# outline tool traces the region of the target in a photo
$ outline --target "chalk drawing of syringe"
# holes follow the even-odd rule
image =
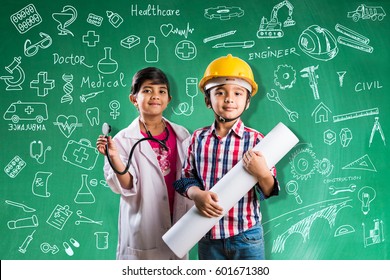
[[[194,106],[193,101],[195,96],[197,96],[198,92],[198,79],[196,78],[192,78],[188,77],[190,78],[186,78],[186,93],[191,99],[191,104],[190,106],[187,102],[183,102],[178,105],[178,109],[179,113],[172,108],[174,114],[178,115],[182,115],[189,116],[193,113],[194,109]]]

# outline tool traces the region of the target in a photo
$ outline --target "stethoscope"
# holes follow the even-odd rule
[[[146,124],[142,121],[141,121],[143,124],[145,128],[146,132],[148,136],[141,139],[136,142],[131,149],[130,152],[127,164],[124,170],[122,171],[117,170],[113,165],[109,154],[108,143],[106,143],[105,148],[105,153],[107,157],[107,159],[110,165],[114,172],[118,174],[123,175],[127,173],[129,169],[131,160],[136,146],[143,141],[149,140],[154,141],[158,143],[166,150],[168,150],[168,148],[166,145],[166,141],[168,140],[169,136],[169,131],[167,127],[165,122],[163,121],[165,126],[164,131],[165,129],[166,136],[163,140],[159,140],[153,137],[153,136],[147,128]],[[103,135],[107,138],[109,133],[111,132],[111,126],[107,123],[103,123],[102,127],[102,131]]]
[[[51,146],[48,146],[43,152],[43,145],[42,141],[35,141],[35,140],[30,143],[30,156],[36,160],[39,164],[43,164],[45,162],[46,156],[46,152],[51,150]],[[37,145],[38,145],[39,148],[38,151],[35,151],[34,146]],[[43,156],[43,161],[38,160],[41,158],[42,158]]]

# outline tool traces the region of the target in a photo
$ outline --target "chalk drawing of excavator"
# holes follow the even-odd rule
[[[283,23],[283,27],[287,27],[295,25],[295,21],[292,20],[293,6],[288,0],[284,0],[273,7],[269,22],[264,16],[261,20],[260,26],[256,36],[259,38],[279,38],[283,37],[284,33],[281,28],[281,23],[278,19],[278,13],[279,9],[285,6],[288,8],[288,12],[289,16]]]

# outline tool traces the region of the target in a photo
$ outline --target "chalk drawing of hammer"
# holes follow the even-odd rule
[[[292,111],[287,108],[280,99],[277,91],[271,88],[272,94],[267,92],[267,98],[271,101],[273,101],[280,105],[285,111],[288,114],[289,120],[294,123],[299,116],[297,112],[296,111]]]

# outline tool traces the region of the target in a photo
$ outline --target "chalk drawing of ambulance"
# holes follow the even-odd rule
[[[10,120],[14,123],[18,123],[20,119],[21,120],[34,120],[38,123],[42,123],[43,121],[48,119],[47,107],[46,103],[36,102],[23,102],[19,101],[11,104],[3,116],[4,120]]]

